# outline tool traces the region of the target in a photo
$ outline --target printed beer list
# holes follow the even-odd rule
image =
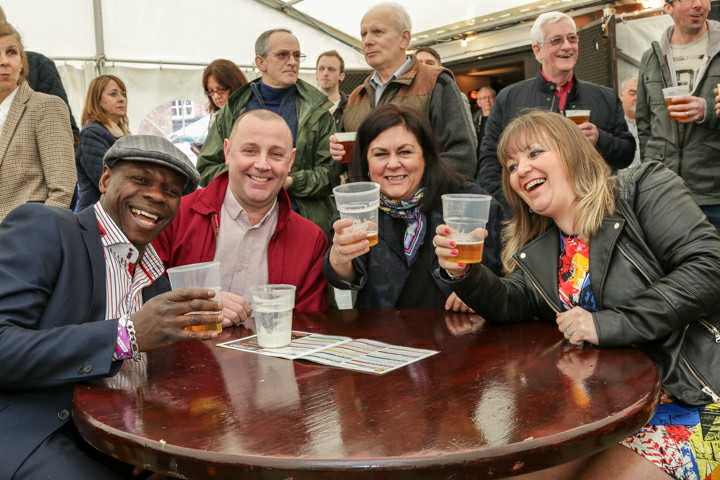
[[[332,366],[369,373],[383,374],[410,364],[435,354],[437,351],[400,346],[367,339],[353,339],[349,337],[323,335],[297,331],[293,331],[290,345],[280,348],[266,349],[259,347],[256,335],[219,344],[220,347],[233,349],[295,360],[301,359]]]

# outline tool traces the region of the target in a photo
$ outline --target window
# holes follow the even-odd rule
[[[172,116],[173,119],[179,119],[186,118],[194,116],[193,111],[193,105],[192,101],[188,100],[174,100],[171,102]]]

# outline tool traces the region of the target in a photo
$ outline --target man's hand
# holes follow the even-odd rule
[[[329,148],[332,159],[338,162],[342,160],[343,156],[345,153],[345,149],[343,145],[337,141],[337,137],[334,134],[329,137]]]
[[[206,331],[196,332],[183,330],[185,326],[219,323],[223,321],[222,311],[223,303],[212,300],[215,295],[215,291],[197,287],[184,287],[152,298],[137,312],[131,315],[135,327],[139,351],[147,351],[182,341],[203,341],[217,337],[218,332]],[[196,313],[186,315],[191,312],[215,312],[213,313]]]
[[[599,137],[599,132],[596,126],[589,122],[585,122],[579,126],[584,136],[590,141],[592,145],[596,145]]]
[[[223,327],[228,327],[239,324],[247,320],[252,314],[252,309],[250,304],[244,297],[231,293],[232,292],[221,291],[221,298],[223,306],[222,315],[223,313]]]
[[[704,98],[697,97],[689,95],[680,95],[672,98],[679,103],[671,105],[667,107],[671,118],[681,123],[698,122],[704,120],[706,107],[706,102]]]

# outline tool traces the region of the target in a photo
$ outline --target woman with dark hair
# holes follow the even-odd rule
[[[20,36],[10,23],[0,23],[0,118],[0,222],[15,207],[28,202],[37,202],[66,208],[70,207],[76,182],[73,160],[74,149],[68,108],[59,97],[33,91],[27,83],[28,61]]]
[[[214,123],[216,114],[227,102],[229,97],[235,90],[248,83],[247,78],[235,63],[229,60],[223,59],[217,59],[210,63],[205,69],[203,73],[202,80],[203,90],[208,98],[208,110],[211,114],[207,128]],[[191,149],[196,155],[200,154],[203,143],[197,142],[192,144]]]
[[[113,75],[102,75],[93,79],[89,85],[81,120],[82,129],[80,133],[80,143],[75,158],[78,180],[78,197],[76,211],[80,211],[97,202],[101,196],[98,185],[103,169],[103,158],[108,149],[115,143],[118,138],[129,135],[129,121],[127,115],[127,95],[125,85],[121,79]]]
[[[203,89],[208,98],[208,110],[212,113],[217,112],[227,101],[230,95],[241,86],[247,84],[248,82],[246,77],[236,64],[229,60],[223,59],[217,59],[210,63],[204,70],[202,79]]]
[[[361,308],[392,307],[465,309],[450,289],[436,277],[438,262],[433,253],[432,236],[436,226],[442,223],[441,195],[447,193],[485,193],[482,189],[466,181],[451,169],[441,157],[437,140],[426,119],[413,108],[388,104],[373,110],[364,120],[358,129],[353,158],[349,166],[350,181],[372,181],[380,184],[379,243],[370,248],[364,232],[344,232],[353,222],[348,219],[340,219],[333,222],[334,235],[331,247],[325,256],[324,273],[329,283],[335,288],[358,291],[356,307]],[[485,243],[483,262],[493,270],[499,271],[499,262],[501,206],[493,200],[487,229],[492,233]]]
[[[650,422],[635,434],[603,452],[521,478],[586,479],[705,479],[720,473],[717,436],[706,433],[717,427],[720,396],[720,314],[720,238],[692,197],[682,179],[658,162],[648,161],[612,176],[609,166],[573,122],[559,114],[545,111],[533,111],[516,117],[504,130],[497,149],[501,163],[503,189],[514,215],[503,233],[504,244],[502,258],[506,276],[502,279],[482,265],[465,266],[452,261],[453,254],[445,225],[437,226],[435,240],[442,278],[468,306],[491,322],[512,322],[535,318],[553,323],[571,344],[587,343],[603,347],[628,347],[635,344],[655,362],[665,392]]]

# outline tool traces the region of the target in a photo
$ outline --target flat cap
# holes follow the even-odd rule
[[[186,155],[179,149],[166,139],[158,136],[148,135],[129,135],[118,139],[108,150],[103,158],[104,164],[112,167],[117,161],[134,161],[158,164],[176,170],[187,179],[183,190],[183,196],[196,190],[199,183],[199,172]]]

